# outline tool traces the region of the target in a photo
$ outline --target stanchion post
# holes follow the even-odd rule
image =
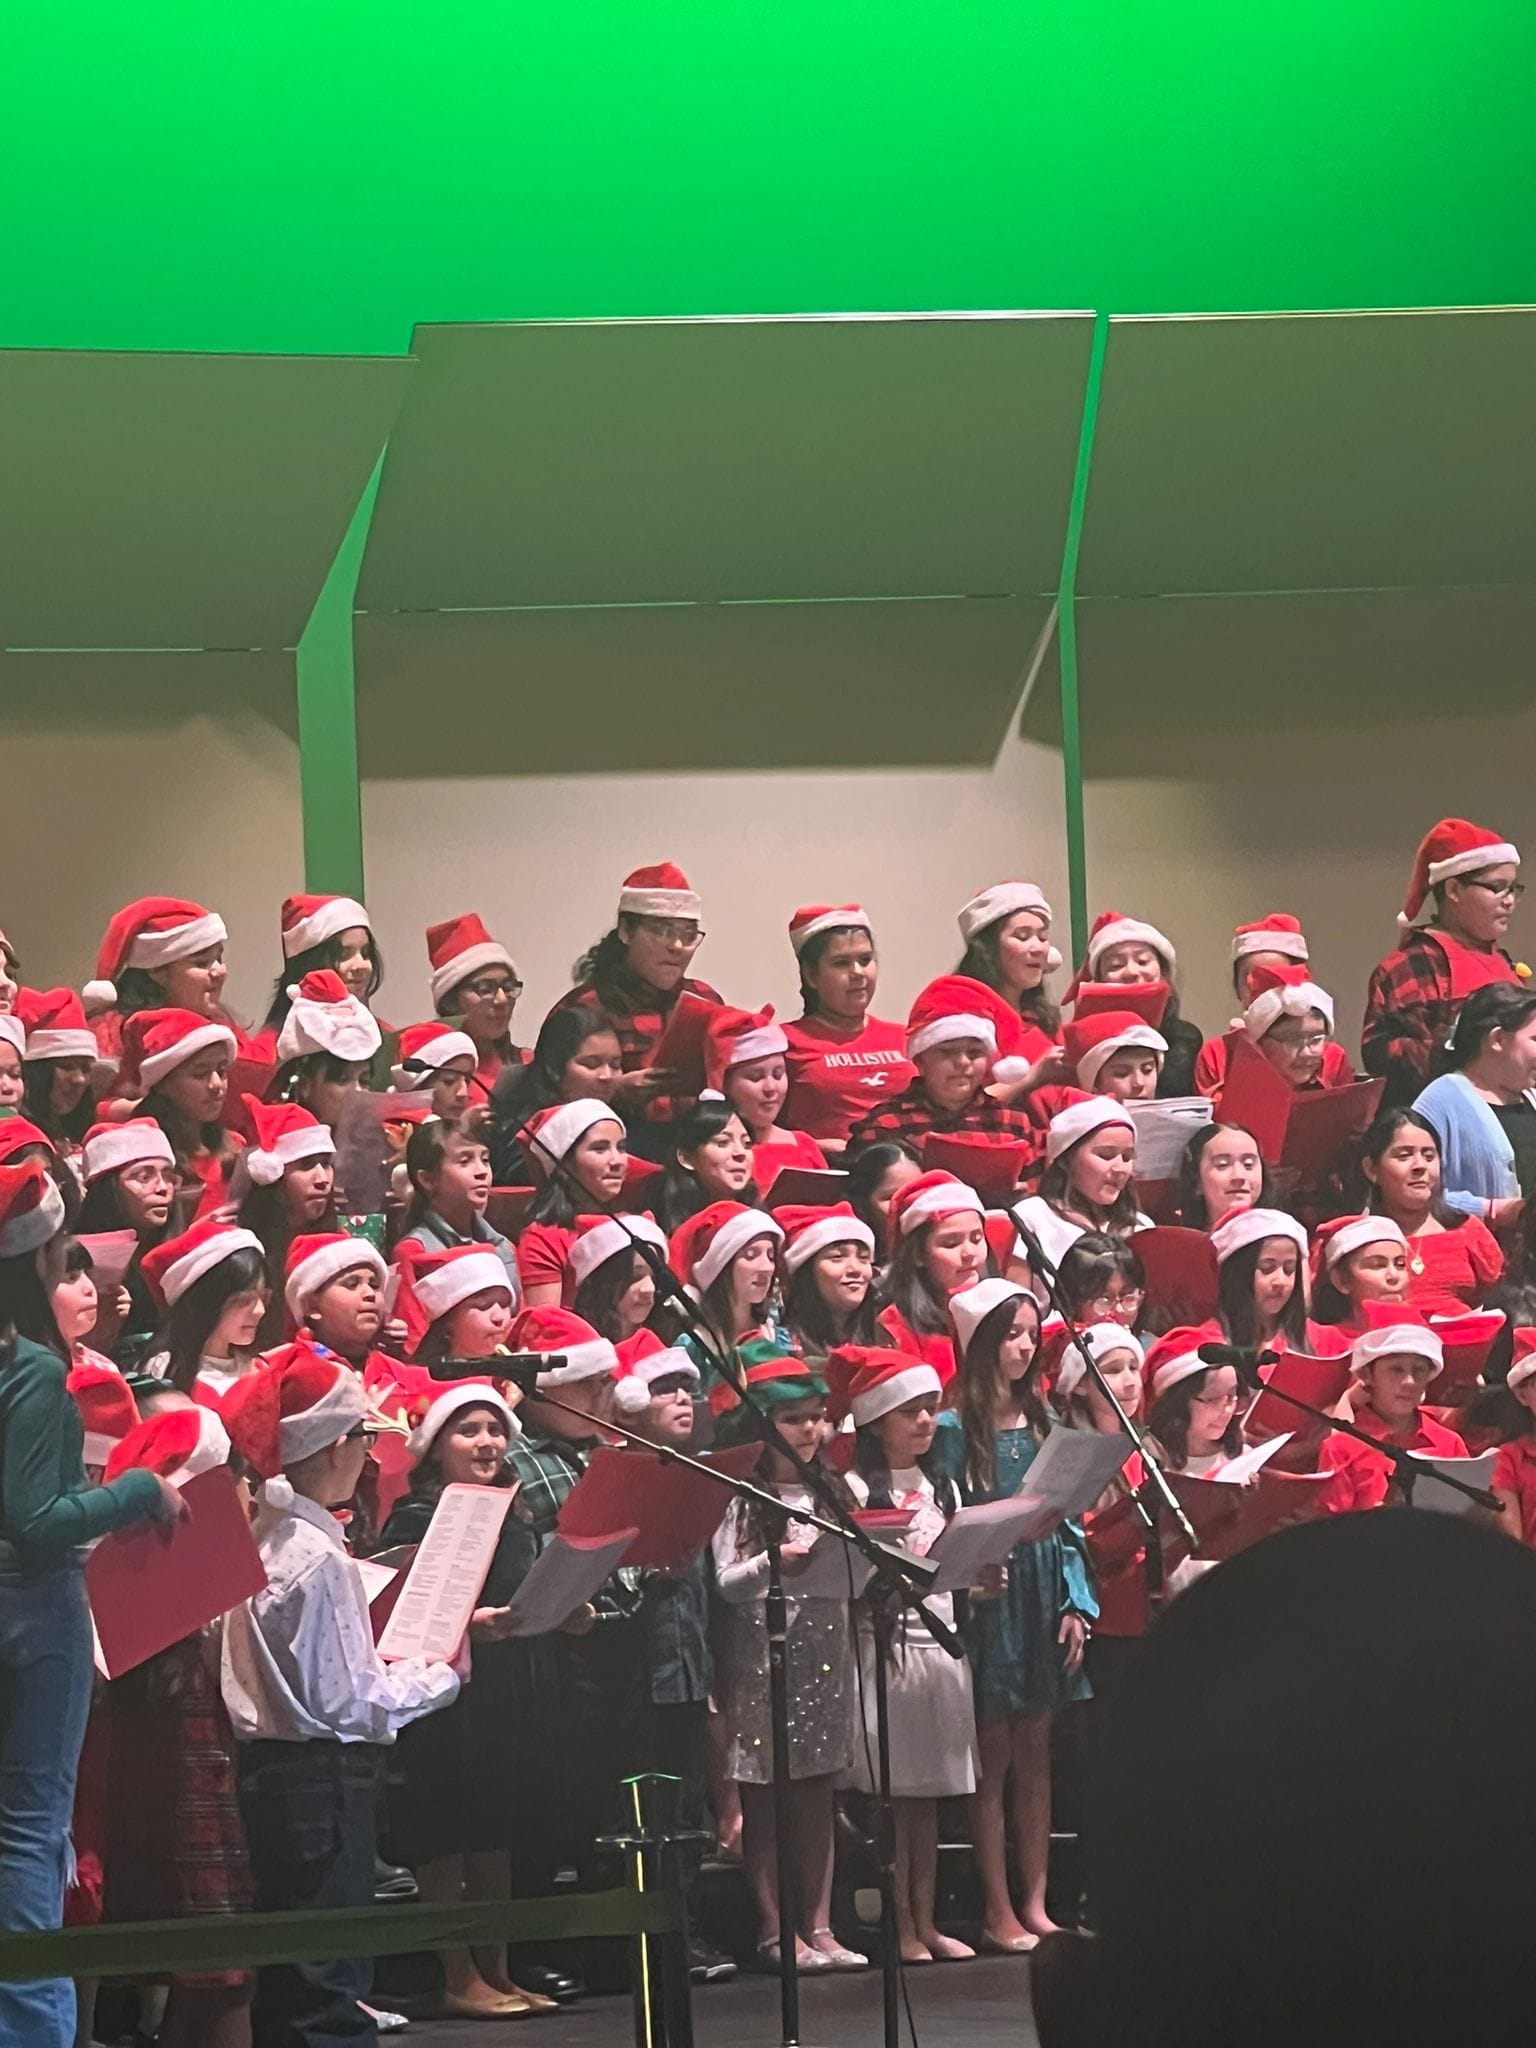
[[[600,1846],[616,1849],[624,1856],[628,1883],[638,1893],[670,1892],[679,1900],[677,1926],[661,1934],[641,1932],[633,1937],[631,1969],[635,2048],[693,2048],[688,1918],[682,1851],[685,1845],[702,1841],[700,1832],[679,1827],[681,1780],[660,1774],[644,1774],[625,1781],[631,1809],[631,1827],[624,1832],[600,1837]]]

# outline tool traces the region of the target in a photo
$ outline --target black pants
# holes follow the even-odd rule
[[[238,1786],[255,1880],[255,1909],[259,1912],[370,1905],[373,1897],[376,1818],[382,1751],[372,1746],[316,1741],[290,1743],[261,1741],[239,1745]],[[342,1959],[265,1966],[259,1972],[253,2012],[253,2048],[352,2048],[377,2042],[376,2027],[358,2003],[372,1985],[372,1959]]]
[[[600,1620],[584,1637],[557,1637],[561,1666],[561,1696],[567,1844],[586,1888],[591,1889],[621,1881],[621,1867],[611,1853],[595,1849],[596,1836],[625,1828],[629,1819],[621,1783],[631,1767],[630,1739],[643,1687],[644,1636],[638,1617]]]

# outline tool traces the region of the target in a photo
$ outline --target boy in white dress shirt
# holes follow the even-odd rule
[[[461,1681],[447,1662],[411,1659],[384,1665],[375,1650],[363,1586],[332,1511],[356,1491],[372,1435],[360,1376],[330,1356],[297,1346],[292,1354],[237,1383],[221,1408],[231,1441],[263,1480],[253,1531],[268,1574],[268,1587],[225,1617],[221,1688],[239,1746],[238,1780],[260,1911],[370,1905],[372,1901],[377,1798],[382,1754],[402,1726],[454,1698]],[[346,1959],[264,1967],[260,1972],[252,2020],[255,2048],[332,2048],[377,2040],[373,2017],[357,2002],[371,1988],[371,1961]]]

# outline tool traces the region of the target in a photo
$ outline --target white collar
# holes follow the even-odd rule
[[[306,1523],[322,1533],[339,1550],[345,1552],[345,1540],[342,1529],[331,1510],[306,1496],[295,1494],[291,1507],[279,1510],[264,1504],[259,1511],[263,1534],[272,1531],[285,1517]]]

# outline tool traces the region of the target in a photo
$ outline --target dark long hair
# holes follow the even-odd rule
[[[1079,1147],[1097,1133],[1090,1132],[1071,1146],[1045,1169],[1038,1184],[1037,1194],[1058,1214],[1067,1215],[1070,1192],[1070,1165]],[[1133,1176],[1122,1190],[1103,1221],[1097,1225],[1096,1235],[1128,1234],[1137,1227],[1139,1207]]]
[[[53,1352],[68,1365],[69,1349],[57,1327],[50,1295],[35,1250],[0,1260],[0,1371],[12,1364],[18,1339],[26,1339]]]
[[[834,1328],[831,1311],[817,1287],[815,1256],[805,1261],[789,1280],[784,1297],[784,1324],[806,1356],[823,1356],[842,1343],[870,1345],[880,1342],[873,1282],[843,1331]]]
[[[613,926],[578,958],[572,968],[572,980],[575,985],[591,984],[602,1001],[606,1001],[605,991],[620,995],[622,1008],[627,1002],[624,986],[629,979],[628,951],[623,934],[623,927],[635,923],[633,918],[622,914]]]
[[[573,1188],[566,1173],[575,1174],[573,1154],[588,1133],[583,1133],[557,1168],[546,1161],[542,1162],[547,1174],[540,1184],[528,1216],[529,1223],[545,1223],[569,1229],[574,1227],[580,1214],[607,1214],[604,1204],[585,1188]],[[611,1111],[612,1120],[625,1130],[625,1120],[617,1108]],[[621,1188],[619,1200],[624,1199]]]
[[[231,1298],[269,1280],[264,1256],[244,1247],[225,1258],[194,1282],[167,1311],[150,1349],[168,1354],[164,1378],[184,1394],[192,1394],[205,1345]]]
[[[857,1427],[854,1433],[853,1468],[865,1482],[869,1491],[869,1507],[873,1509],[890,1508],[898,1505],[892,1494],[890,1466],[877,1422]],[[959,1490],[951,1476],[938,1467],[937,1439],[917,1462],[917,1467],[933,1485],[938,1506],[947,1517],[960,1506]]]
[[[1132,1327],[1139,1328],[1146,1304],[1146,1277],[1141,1258],[1127,1240],[1089,1231],[1078,1238],[1064,1253],[1057,1267],[1058,1285],[1067,1314],[1074,1320],[1082,1318],[1091,1301],[1106,1291],[1111,1278],[1120,1277],[1127,1289],[1140,1289],[1143,1303]]]
[[[924,1256],[934,1221],[920,1225],[898,1240],[885,1280],[884,1294],[917,1335],[954,1335],[946,1301],[935,1292],[924,1267]],[[978,1277],[996,1277],[996,1268],[989,1249]]]
[[[504,1068],[493,1086],[490,1105],[493,1129],[490,1143],[494,1177],[498,1185],[526,1184],[530,1171],[517,1135],[535,1113],[560,1102],[564,1069],[585,1042],[602,1033],[616,1034],[615,1024],[606,1011],[594,1005],[575,1003],[554,1008],[540,1026],[530,1062]]]
[[[263,1099],[269,1103],[299,1101],[301,1085],[312,1078],[339,1084],[348,1078],[348,1068],[357,1063],[344,1060],[325,1050],[296,1056],[279,1067],[268,1084]]]
[[[1437,1075],[1463,1071],[1482,1050],[1493,1031],[1516,1032],[1536,1016],[1536,990],[1521,984],[1500,982],[1480,987],[1466,1000],[1456,1018],[1447,1045],[1435,1049],[1431,1070]]]
[[[1207,1367],[1178,1381],[1154,1402],[1147,1418],[1147,1430],[1167,1452],[1176,1470],[1187,1462],[1189,1422],[1195,1396],[1203,1387],[1210,1372],[1223,1369],[1219,1367]],[[1239,1414],[1236,1410],[1218,1446],[1219,1453],[1227,1457],[1235,1456],[1242,1446],[1242,1432]]]
[[[720,1134],[733,1117],[740,1118],[730,1103],[722,1099],[701,1099],[674,1121],[667,1135],[666,1162],[657,1190],[654,1211],[661,1226],[669,1235],[718,1198],[703,1191],[696,1175],[684,1168],[676,1158],[679,1151],[695,1151]],[[732,1199],[754,1207],[760,1198],[752,1179]]]
[[[640,1275],[636,1263],[647,1273],[650,1269],[634,1245],[627,1244],[604,1261],[578,1285],[572,1305],[573,1311],[611,1342],[619,1342],[622,1333],[618,1315],[618,1303]]]
[[[1363,1173],[1363,1162],[1367,1160],[1377,1166],[1399,1132],[1405,1128],[1412,1128],[1431,1138],[1435,1145],[1437,1160],[1443,1166],[1440,1136],[1432,1123],[1418,1111],[1405,1107],[1382,1109],[1365,1134],[1360,1145],[1362,1208],[1372,1213],[1383,1213],[1381,1189]],[[1451,1206],[1444,1198],[1442,1182],[1430,1204],[1429,1215],[1447,1230],[1459,1229],[1467,1222],[1467,1213]]]
[[[1010,912],[986,926],[971,939],[953,973],[979,981],[1001,995],[1003,990],[999,959],[999,945],[1002,927],[1016,912]],[[1060,1007],[1048,996],[1043,978],[1036,988],[1022,992],[1017,1005],[1020,1015],[1054,1039],[1059,1033],[1061,1017]]]
[[[852,935],[862,935],[874,949],[873,933],[868,926],[856,923],[826,928],[814,934],[797,957],[800,991],[804,1016],[808,1019],[817,1015],[818,996],[809,978],[815,973],[826,951],[836,941],[845,941]]]
[[[1229,1343],[1251,1347],[1259,1343],[1254,1291],[1257,1263],[1266,1240],[1260,1240],[1233,1253],[1218,1268],[1218,1313]],[[1277,1334],[1292,1348],[1305,1351],[1308,1314],[1304,1286],[1305,1255],[1298,1253],[1298,1267],[1292,1291],[1278,1320]]]
[[[279,1030],[292,1007],[288,987],[298,985],[306,974],[336,968],[342,953],[339,933],[286,962],[276,979],[265,1023],[267,1029]],[[371,975],[363,1000],[368,1005],[381,986],[384,975],[384,961],[376,938],[370,928],[364,951],[370,962]]]
[[[51,1092],[58,1062],[51,1059],[34,1059],[23,1063],[23,1115],[54,1140],[80,1142],[96,1118],[96,1107],[90,1086],[86,1087],[74,1109],[65,1116],[58,1116],[51,1107]]]
[[[239,1225],[254,1232],[263,1244],[268,1272],[276,1278],[285,1275],[289,1250],[297,1231],[287,1215],[284,1197],[285,1174],[266,1188],[252,1183],[239,1206],[236,1219]],[[257,1335],[257,1346],[263,1349],[280,1341],[283,1333],[285,1308],[279,1289],[275,1288]],[[340,1228],[334,1184],[323,1216],[304,1225],[304,1234],[337,1232]]]
[[[114,977],[115,1001],[112,1007],[124,1020],[141,1011],[165,1006],[168,1000],[165,986],[147,969],[127,967]]]
[[[1033,1296],[1027,1292],[998,1304],[979,1323],[962,1355],[957,1345],[957,1372],[949,1390],[950,1403],[959,1419],[965,1447],[964,1466],[968,1490],[990,1494],[996,1487],[996,1433],[995,1410],[1000,1352],[1020,1306],[1027,1303],[1035,1312],[1037,1342],[1033,1357],[1021,1378],[1011,1383],[1020,1408],[1037,1440],[1043,1439],[1051,1423],[1050,1411],[1039,1391],[1037,1374],[1044,1360],[1039,1340],[1040,1314]]]
[[[889,1169],[903,1159],[921,1167],[919,1155],[911,1146],[900,1140],[879,1140],[861,1149],[853,1159],[848,1170],[847,1196],[855,1212],[875,1234],[878,1261],[881,1249],[889,1250],[886,1222],[874,1206],[874,1192]]]
[[[1190,1139],[1181,1158],[1178,1180],[1178,1207],[1180,1219],[1184,1227],[1207,1230],[1222,1219],[1210,1215],[1201,1185],[1200,1164],[1205,1149],[1220,1132],[1239,1132],[1252,1139],[1252,1134],[1243,1126],[1215,1122],[1202,1126]],[[1273,1207],[1277,1205],[1268,1164],[1260,1152],[1261,1184],[1254,1206]],[[1255,1153],[1260,1150],[1254,1140]]]
[[[200,1124],[192,1122],[155,1088],[145,1095],[135,1111],[136,1116],[153,1118],[170,1143],[180,1166],[200,1150],[207,1152],[224,1164],[226,1171],[233,1165],[236,1150],[227,1127],[218,1120]]]

